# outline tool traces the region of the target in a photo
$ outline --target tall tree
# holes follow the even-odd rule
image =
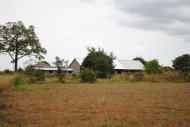
[[[85,68],[89,68],[93,69],[93,70],[97,75],[98,78],[107,78],[111,76],[113,74],[114,70],[114,66],[113,61],[115,58],[112,52],[111,54],[110,52],[109,56],[104,50],[99,48],[97,51],[96,49],[92,47],[89,47],[87,48],[89,53],[88,54],[85,58],[82,64],[82,67]]]
[[[147,61],[146,61],[141,57],[136,57],[132,60],[138,60],[139,61],[144,65],[145,65]]]
[[[9,22],[4,25],[0,25],[0,53],[8,54],[11,57],[12,61],[10,62],[14,63],[15,67],[14,65],[15,72],[16,70],[17,72],[18,60],[26,56],[34,56],[39,59],[45,58],[43,56],[47,51],[43,48],[42,47],[36,34],[34,30],[34,26],[32,25],[28,27],[24,27],[26,26],[20,21],[17,22]]]
[[[190,54],[184,54],[180,56],[179,56],[172,61],[173,63],[173,68],[177,70],[181,70],[180,71],[186,67],[190,67]]]

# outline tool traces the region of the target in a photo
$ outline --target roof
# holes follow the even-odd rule
[[[85,58],[75,58],[80,65],[82,65],[82,63],[84,59]]]
[[[34,69],[44,70],[49,71],[56,71],[59,70],[55,67],[45,68],[39,68],[35,67]],[[73,71],[73,69],[67,68],[62,70],[66,71]]]
[[[38,63],[34,65],[34,67],[39,68],[48,68],[52,66],[47,62],[45,61],[40,61],[42,62],[38,62]]]
[[[140,61],[136,60],[125,60],[117,59],[113,61],[113,62],[115,66],[115,68],[113,69],[120,70],[144,70],[144,66]],[[82,65],[82,63],[84,59],[82,58],[75,58],[80,65]]]
[[[144,66],[140,61],[136,60],[122,60],[116,59],[115,61],[114,59],[115,68],[113,69],[127,70],[144,70]]]

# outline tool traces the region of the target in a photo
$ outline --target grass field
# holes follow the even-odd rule
[[[122,82],[99,82],[95,84],[61,84],[54,82],[50,82],[46,81],[45,83],[33,84],[29,86],[29,90],[25,91],[13,91],[6,101],[11,106],[0,110],[1,118],[0,126],[21,127],[128,127],[190,127],[190,84],[186,83],[152,83],[142,82],[138,83]]]

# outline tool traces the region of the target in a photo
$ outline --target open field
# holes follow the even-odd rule
[[[30,85],[28,91],[12,91],[6,102],[7,103],[11,104],[11,106],[0,110],[1,118],[0,126],[8,126],[15,127],[19,126],[28,127],[79,127],[127,127],[125,126],[134,127],[190,127],[190,83],[153,83],[141,82],[137,83],[123,82],[99,82],[95,84],[60,84],[55,82],[47,81],[44,83],[34,84]]]

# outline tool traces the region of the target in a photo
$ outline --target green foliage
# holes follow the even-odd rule
[[[24,73],[25,74],[29,77],[29,83],[33,83],[37,81],[44,81],[45,80],[44,71],[42,70],[35,70],[32,65],[30,65],[26,67]]]
[[[134,80],[137,81],[142,81],[144,78],[144,74],[141,72],[136,72],[132,75],[134,76]]]
[[[145,65],[147,61],[146,61],[141,57],[136,57],[132,60],[138,60],[139,61],[144,65]]]
[[[162,72],[173,71],[174,71],[174,69],[168,66],[164,66],[163,68],[162,66]]]
[[[44,71],[42,70],[35,70],[34,75],[35,76],[37,81],[44,81],[45,80]]]
[[[35,79],[34,74],[35,70],[32,65],[30,65],[26,67],[24,71],[24,75],[25,73],[29,78],[29,83],[34,83],[35,81]]]
[[[186,82],[190,82],[190,72],[186,74],[184,74],[184,79]]]
[[[12,88],[14,90],[27,90],[28,88],[28,87],[25,82],[24,79],[25,78],[21,75],[17,75],[14,79],[13,81]]]
[[[104,50],[99,48],[98,52],[95,48],[91,47],[92,48],[88,48],[89,53],[88,54],[85,58],[82,64],[82,67],[85,68],[92,68],[95,73],[96,73],[98,78],[109,78],[113,75],[114,71],[114,68],[113,61],[115,58],[111,52],[110,55],[107,55],[107,54]]]
[[[74,73],[71,75],[73,79],[77,79],[81,76],[79,74],[75,73]]]
[[[63,60],[65,59],[60,59],[57,55],[55,58],[55,62],[52,64],[56,64],[54,65],[56,66],[58,70],[57,71],[57,76],[60,82],[65,82],[64,79],[65,75],[63,69],[67,68],[68,64],[68,61]]]
[[[83,69],[80,75],[82,83],[83,82],[90,82],[91,83],[96,82],[96,75],[93,70],[89,68],[85,68],[84,71]]]
[[[34,72],[35,70],[32,65],[28,65],[25,69],[24,73],[27,75],[34,75]]]
[[[151,74],[157,74],[161,72],[161,65],[160,67],[159,63],[157,59],[155,59],[148,61],[145,65],[145,69],[146,73]]]
[[[38,38],[34,30],[34,26],[30,25],[28,28],[20,21],[17,22],[9,22],[4,25],[0,25],[0,53],[5,53],[7,54],[11,57],[12,61],[11,62],[15,64],[15,71],[17,71],[17,66],[18,60],[24,57],[25,56],[35,56],[35,57],[40,59],[44,57],[42,55],[46,54],[46,50],[43,48],[42,48]]]
[[[6,74],[13,74],[13,72],[8,69],[5,69],[4,72]]]
[[[172,61],[173,63],[173,68],[180,71],[184,68],[186,67],[190,67],[190,55],[189,54],[185,54],[176,58]]]

